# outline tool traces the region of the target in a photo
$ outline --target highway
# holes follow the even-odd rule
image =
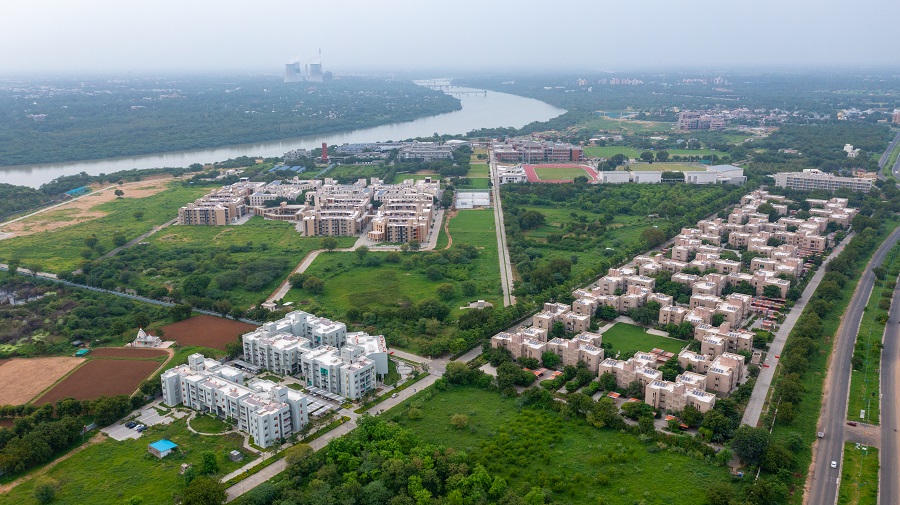
[[[900,141],[900,133],[899,131],[895,137],[884,152],[879,160],[878,165],[880,169],[883,169],[889,159],[890,155]]]
[[[895,504],[900,502],[900,445],[897,429],[900,422],[900,404],[897,400],[895,392],[900,391],[900,376],[897,369],[900,358],[900,303],[892,303],[883,341],[881,372],[881,391],[889,393],[881,396],[881,429],[879,495],[881,504]],[[900,301],[900,284],[893,292],[893,301]]]
[[[840,480],[841,463],[845,436],[844,430],[847,410],[850,380],[851,358],[862,315],[874,284],[874,275],[871,269],[882,264],[888,252],[900,238],[900,227],[891,233],[874,254],[861,276],[856,290],[845,313],[836,338],[828,374],[825,383],[825,395],[819,423],[818,430],[825,433],[824,438],[817,440],[813,447],[813,469],[809,477],[808,485],[810,490],[805,503],[820,505],[828,505],[836,503]],[[830,468],[832,460],[838,462],[838,468]],[[882,499],[880,503],[899,503],[896,501],[886,501]],[[889,417],[885,411],[883,419]]]

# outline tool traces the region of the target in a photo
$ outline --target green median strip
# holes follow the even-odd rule
[[[845,443],[844,454],[841,470],[841,482],[838,497],[838,505],[877,505],[878,501],[879,458],[878,449],[854,443]]]

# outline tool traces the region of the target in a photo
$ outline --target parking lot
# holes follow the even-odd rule
[[[170,424],[174,419],[186,416],[187,414],[177,411],[173,411],[166,415],[160,414],[151,404],[141,409],[137,418],[133,420],[139,424],[143,424],[149,427],[158,424]],[[138,439],[141,435],[141,433],[124,425],[128,422],[127,418],[122,421],[102,429],[101,431],[115,440]]]

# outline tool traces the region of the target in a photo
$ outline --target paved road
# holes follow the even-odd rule
[[[513,289],[513,279],[506,237],[505,228],[500,191],[499,176],[496,166],[496,162],[491,151],[490,155],[489,167],[492,185],[491,192],[493,198],[493,202],[495,221],[495,228],[497,236],[501,278],[501,282],[503,291],[504,306],[515,305],[515,297],[511,294]]]
[[[893,292],[893,300],[883,341],[881,372],[881,434],[880,459],[879,494],[881,504],[895,504],[900,503],[900,440],[898,438],[898,430],[900,423],[900,402],[897,401],[896,392],[900,391],[900,372],[898,372],[898,361],[900,361],[900,302],[900,284]]]
[[[878,165],[880,169],[883,169],[889,159],[890,155],[900,141],[900,133],[899,131],[895,137],[884,152],[879,160]],[[879,169],[879,178],[884,178],[881,171]]]
[[[888,252],[900,238],[900,227],[890,234],[875,253],[862,274],[856,289],[844,316],[835,341],[832,357],[825,383],[825,396],[817,430],[825,433],[825,437],[816,441],[813,447],[813,469],[808,478],[809,492],[806,503],[821,505],[829,505],[836,502],[840,481],[840,463],[842,459],[845,436],[844,430],[847,411],[852,353],[862,316],[874,284],[874,275],[871,270],[882,263]],[[838,468],[832,469],[830,465],[832,461],[838,461]],[[882,501],[881,503],[899,503],[896,501]],[[894,478],[888,480],[896,481],[896,473]]]
[[[768,367],[762,366],[749,401],[742,419],[742,423],[752,426],[757,426],[777,367],[777,357],[781,354],[787,338],[799,318],[801,313],[825,274],[825,261],[822,266],[817,270],[800,297],[787,315],[777,331],[764,360],[761,364],[769,365]],[[829,261],[838,255],[843,250],[844,246],[855,234],[851,233],[832,252],[826,260]]]

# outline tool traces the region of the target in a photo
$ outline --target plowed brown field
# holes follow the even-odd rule
[[[97,357],[112,357],[135,358],[151,358],[165,356],[169,353],[164,349],[141,348],[121,348],[96,348],[92,349],[90,355]]]
[[[208,315],[200,315],[178,322],[163,327],[166,340],[174,340],[180,345],[202,346],[216,349],[225,350],[225,345],[230,342],[234,342],[241,335],[256,329],[257,327],[253,325],[232,320]]]
[[[158,361],[140,360],[94,359],[84,364],[33,403],[40,405],[53,402],[68,397],[72,397],[80,400],[96,398],[100,396],[112,396],[120,394],[131,394],[136,390],[143,380],[150,376],[160,365]]]

